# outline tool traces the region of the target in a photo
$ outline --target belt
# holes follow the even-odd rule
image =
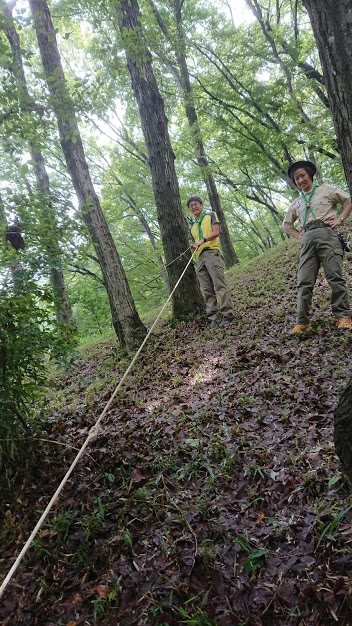
[[[305,227],[305,231],[313,230],[313,229],[325,227],[331,227],[330,225],[322,222],[314,222]]]

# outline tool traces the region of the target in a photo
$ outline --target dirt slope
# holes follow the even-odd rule
[[[297,245],[291,241],[228,275],[237,310],[237,319],[229,328],[210,330],[202,319],[173,328],[169,323],[159,326],[107,415],[100,432],[62,494],[0,602],[0,624],[21,625],[126,625],[270,626],[274,625],[321,626],[352,624],[352,501],[333,448],[333,413],[340,393],[351,375],[351,336],[336,332],[329,308],[327,282],[320,276],[314,298],[312,334],[305,340],[289,339],[288,332],[294,322]],[[41,418],[36,441],[28,446],[26,471],[21,472],[2,511],[0,575],[5,576],[18,553],[105,404],[130,359],[121,359],[113,340],[91,348],[70,372],[53,377],[48,395],[48,418]],[[352,286],[351,263],[346,258],[346,277]]]

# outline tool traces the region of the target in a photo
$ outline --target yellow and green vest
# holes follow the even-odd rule
[[[212,226],[217,223],[219,223],[216,213],[212,211],[203,211],[200,219],[195,221],[191,228],[191,234],[193,238],[196,243],[205,237],[208,237],[212,232]],[[196,251],[195,256],[197,260],[204,249],[215,249],[220,251],[220,246],[219,237],[216,238],[201,245]]]

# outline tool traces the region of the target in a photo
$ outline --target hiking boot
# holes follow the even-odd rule
[[[311,328],[311,324],[309,323],[305,324],[296,324],[290,333],[291,336],[295,336],[304,334],[305,332]]]
[[[219,327],[223,327],[225,326],[234,320],[234,316],[230,317],[232,318],[223,318],[219,324]]]
[[[352,330],[352,322],[351,318],[342,318],[338,320],[337,320],[336,324],[338,329],[347,330]]]
[[[218,325],[218,321],[216,320],[211,320],[209,325],[210,325],[211,328],[213,328],[217,326]]]

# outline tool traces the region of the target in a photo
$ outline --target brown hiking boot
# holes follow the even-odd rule
[[[338,320],[336,324],[338,329],[347,330],[352,330],[352,322],[351,318],[342,318]]]
[[[290,333],[291,336],[300,335],[304,334],[305,332],[311,328],[311,324],[309,323],[307,324],[296,324]]]

